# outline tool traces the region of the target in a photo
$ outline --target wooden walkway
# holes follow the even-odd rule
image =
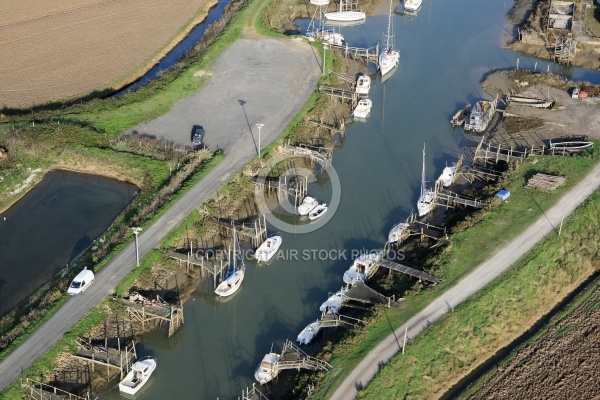
[[[341,52],[345,57],[349,58],[358,59],[362,59],[368,62],[373,62],[377,67],[379,62],[379,44],[376,45],[375,48],[364,48],[354,47],[346,45],[336,45],[328,44],[329,48],[333,50]]]
[[[84,361],[88,363],[92,372],[94,372],[96,366],[106,368],[107,378],[110,380],[113,376],[111,373],[111,368],[117,370],[121,380],[129,370],[131,364],[137,359],[137,355],[135,347],[135,342],[132,341],[130,345],[125,345],[124,349],[116,349],[105,346],[104,347],[89,345],[79,340],[77,354],[70,354],[74,358]]]
[[[173,304],[167,303],[159,299],[148,301],[139,301],[139,302],[122,299],[123,304],[127,307],[128,312],[131,317],[141,323],[142,327],[142,331],[145,331],[145,327],[147,323],[151,323],[155,325],[165,323],[168,325],[168,336],[171,337],[174,333],[184,322],[183,308],[181,302],[178,304]]]
[[[489,203],[477,199],[469,198],[460,195],[454,192],[445,189],[440,185],[436,183],[436,192],[435,201],[437,205],[443,206],[447,208],[453,208],[459,205],[468,206],[480,209],[489,206]]]
[[[323,370],[328,371],[332,369],[332,366],[327,362],[308,355],[288,339],[284,344],[280,360],[276,363],[275,368],[279,370],[292,369],[300,370],[298,369]]]
[[[404,308],[403,304],[398,301],[393,297],[387,297],[381,294],[373,289],[369,287],[363,282],[357,282],[355,285],[348,289],[344,295],[347,299],[364,303],[377,304],[381,304],[385,306],[389,307],[400,308],[398,309]]]
[[[441,282],[441,278],[435,276],[425,272],[400,264],[396,263],[392,261],[381,258],[377,260],[378,265],[389,269],[415,277],[421,280],[425,280],[434,284]]]
[[[60,399],[62,400],[66,399],[71,400],[91,400],[90,393],[86,394],[82,397],[68,392],[57,387],[29,378],[21,379],[21,387],[23,391],[33,399],[38,400],[56,400]]]
[[[332,87],[320,86],[318,90],[330,96],[339,98],[343,101],[348,101],[352,109],[356,107],[358,100],[358,95],[355,91]]]

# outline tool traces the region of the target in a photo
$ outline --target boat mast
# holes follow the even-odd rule
[[[426,184],[425,177],[425,144],[424,142],[423,155],[422,176],[421,195],[422,199],[425,194],[426,192],[425,182]]]
[[[391,46],[390,41],[390,36],[392,17],[392,0],[390,0],[389,10],[388,17],[388,24],[386,38],[386,46],[385,50],[386,52],[390,50],[393,46],[393,43]]]

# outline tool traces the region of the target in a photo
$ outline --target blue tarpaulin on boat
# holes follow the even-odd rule
[[[510,195],[510,191],[506,190],[502,189],[504,190],[500,190],[495,196],[503,200],[506,200]]]

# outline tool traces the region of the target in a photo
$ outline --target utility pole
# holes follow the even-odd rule
[[[138,267],[140,266],[139,259],[139,252],[138,239],[138,235],[142,230],[142,228],[138,227],[133,227],[132,230],[135,236],[135,240],[136,258],[136,266]]]

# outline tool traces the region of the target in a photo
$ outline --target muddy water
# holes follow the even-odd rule
[[[137,189],[134,185],[97,176],[57,170],[46,174],[42,181],[37,185],[18,202],[4,213],[0,219],[0,316],[25,299],[44,284],[105,231],[115,218],[132,200]]]
[[[319,317],[319,305],[327,298],[328,292],[340,289],[343,274],[358,251],[382,247],[390,228],[414,209],[419,193],[423,143],[427,144],[426,175],[429,182],[434,181],[447,163],[457,161],[461,148],[472,142],[461,129],[452,129],[448,120],[457,109],[482,97],[479,81],[490,68],[513,68],[519,58],[521,68],[532,68],[537,61],[537,70],[559,71],[577,80],[600,81],[599,73],[574,68],[562,69],[544,61],[525,57],[501,48],[500,38],[505,30],[505,15],[513,3],[507,1],[466,0],[459,2],[427,0],[416,17],[394,15],[395,39],[401,54],[400,68],[383,85],[376,76],[370,95],[374,105],[369,121],[348,126],[346,140],[334,153],[333,165],[339,176],[341,187],[341,201],[330,222],[314,232],[302,234],[306,227],[298,226],[294,232],[283,232],[282,259],[258,266],[251,261],[247,262],[246,278],[240,291],[225,302],[216,302],[211,283],[201,284],[185,306],[185,324],[170,340],[162,330],[146,334],[138,354],[157,356],[158,366],[143,399],[235,399],[244,388],[252,386],[254,371],[264,354],[272,348],[278,352],[286,339],[294,340],[305,325]],[[380,41],[387,22],[387,15],[369,17],[363,25],[340,28],[347,41],[356,46],[369,47]],[[328,179],[309,185],[309,194],[330,203],[332,192]],[[112,389],[100,394],[101,399],[117,399],[119,391]]]

